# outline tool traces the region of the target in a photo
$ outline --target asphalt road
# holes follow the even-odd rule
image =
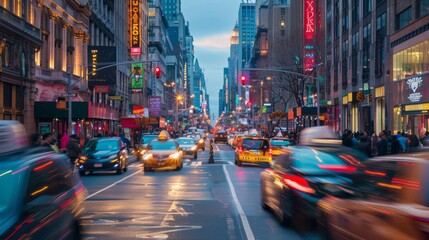
[[[113,173],[97,173],[81,178],[88,190],[89,195],[85,202],[82,224],[85,239],[209,239],[305,239],[320,239],[314,228],[304,223],[297,230],[286,227],[280,225],[272,214],[263,210],[260,206],[259,174],[264,168],[253,166],[238,167],[234,165],[234,152],[228,145],[218,144],[214,147],[215,164],[208,164],[209,151],[199,151],[197,160],[193,160],[191,156],[186,156],[183,169],[179,171],[166,171],[144,172],[141,164],[131,157],[128,171],[120,176]]]

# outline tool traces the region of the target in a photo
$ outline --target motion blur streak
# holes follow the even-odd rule
[[[30,194],[33,196],[37,194],[46,190],[47,188],[48,190],[48,186],[44,186],[44,187],[40,189],[35,191],[32,193]]]
[[[33,169],[33,171],[38,171],[54,163],[52,162],[54,161],[50,161],[40,166]]]
[[[0,177],[1,177],[12,172],[12,170],[10,170],[5,172],[1,174],[0,173]]]

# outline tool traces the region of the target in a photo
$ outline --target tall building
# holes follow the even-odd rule
[[[384,91],[385,75],[385,68],[388,64],[388,53],[386,48],[387,34],[387,1],[364,1],[347,0],[343,1],[327,1],[326,8],[326,60],[325,64],[326,74],[326,92],[329,105],[328,112],[331,126],[337,131],[342,131],[348,129],[354,131],[373,131],[380,132],[385,129]],[[374,91],[384,92],[377,95],[374,102]]]
[[[186,108],[188,108],[192,105],[194,105],[194,98],[195,96],[193,92],[194,86],[194,80],[193,82],[194,76],[193,72],[194,66],[194,52],[193,37],[190,33],[189,24],[188,22],[185,27],[185,59],[183,73],[184,71],[184,78],[183,85],[184,83],[184,88],[187,94],[187,104]]]
[[[246,67],[251,58],[253,45],[256,32],[255,4],[256,3],[246,3],[242,2],[239,7],[238,20],[238,39],[239,37],[238,46],[238,73],[241,74],[242,72],[242,68]],[[248,86],[242,86],[240,82],[238,84],[238,95],[243,97],[244,101],[239,104],[247,104],[249,101],[249,93],[250,91]]]
[[[56,1],[35,1],[33,7],[36,27],[41,29],[43,44],[35,58],[35,79],[36,95],[34,101],[34,115],[39,132],[52,132],[57,138],[67,132],[77,134],[83,137],[105,117],[98,113],[88,109],[93,109],[90,101],[91,97],[88,91],[87,71],[88,67],[88,46],[90,38],[89,29],[89,18],[92,10],[88,1],[72,1],[58,0]],[[72,87],[72,96],[67,96],[69,91],[68,84],[70,80]],[[71,109],[64,103],[71,97],[72,104]],[[110,112],[108,118],[116,118],[114,111]],[[71,122],[69,122],[68,115],[71,111]],[[106,125],[100,126],[96,126],[106,130]]]
[[[40,51],[44,43],[42,38],[40,26],[41,18],[40,13],[42,9],[41,5],[36,4],[36,1],[27,1],[27,4],[15,1],[0,1],[0,77],[0,120],[17,120],[24,124],[28,133],[33,133],[38,131],[34,117],[34,102],[37,98],[39,93],[35,85],[36,79],[35,72],[36,60],[36,56],[40,58]]]
[[[386,91],[380,88],[376,88],[375,95],[377,107],[381,102],[378,100],[385,95],[387,106],[387,123],[386,128],[390,130],[406,132],[422,136],[429,126],[429,59],[429,1],[421,0],[404,1],[394,0],[389,0],[384,2],[389,10],[389,14],[387,18],[387,25],[384,18],[377,18],[376,24],[378,32],[380,26],[387,28],[390,33],[390,38],[387,42],[391,49],[391,57],[383,59],[390,63],[388,67],[378,69],[379,73],[388,78],[386,82]]]
[[[239,86],[237,81],[238,77],[238,67],[239,60],[238,49],[239,45],[238,44],[239,40],[238,38],[239,34],[238,29],[238,25],[236,24],[232,31],[230,41],[230,55],[228,58],[228,78],[229,82],[228,87],[228,95],[226,100],[229,104],[228,105],[227,112],[235,111],[237,106],[239,106],[239,98],[238,91],[237,87]]]

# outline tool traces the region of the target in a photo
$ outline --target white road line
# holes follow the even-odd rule
[[[240,216],[243,226],[244,229],[248,240],[254,240],[255,238],[251,229],[250,225],[246,216],[243,210],[236,194],[235,190],[233,186],[229,175],[226,168],[226,165],[223,165],[223,169],[227,180],[228,182],[229,187],[231,191],[232,196],[238,212]]]
[[[201,166],[202,165],[202,161],[198,161],[196,164],[196,166]]]
[[[84,200],[86,200],[93,197],[94,196],[108,189],[125,180],[137,174],[138,174],[144,170],[142,169],[141,169],[136,172],[118,181],[117,181],[110,185],[92,194],[87,196]]]

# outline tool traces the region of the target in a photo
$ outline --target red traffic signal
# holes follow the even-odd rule
[[[162,72],[160,67],[158,66],[156,66],[154,71],[155,77],[159,79],[161,76]]]
[[[242,86],[243,85],[246,85],[246,76],[245,75],[241,75],[241,79],[240,77],[241,81]]]

